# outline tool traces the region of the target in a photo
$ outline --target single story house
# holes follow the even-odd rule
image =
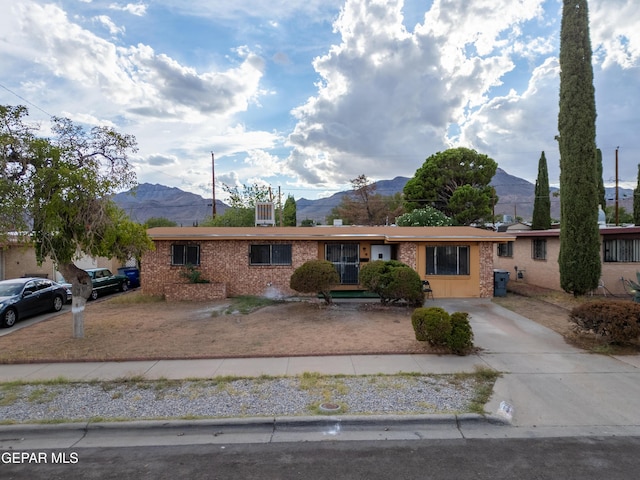
[[[495,268],[509,271],[511,281],[520,281],[561,291],[558,259],[560,248],[560,229],[542,230],[510,231],[510,235],[515,236],[515,240],[497,246],[494,261]],[[600,231],[602,271],[600,285],[593,293],[626,296],[623,279],[636,281],[636,272],[640,271],[640,227],[623,227],[601,226]]]
[[[149,229],[148,233],[155,245],[155,250],[145,253],[141,262],[142,289],[145,294],[164,295],[169,299],[195,298],[184,291],[188,280],[184,278],[185,267],[193,264],[200,272],[202,277],[212,282],[200,288],[199,299],[223,298],[227,296],[250,295],[264,295],[270,291],[285,295],[296,294],[289,287],[289,280],[293,272],[309,259],[325,259],[333,263],[340,275],[340,283],[335,290],[361,290],[359,283],[359,270],[365,263],[376,260],[398,260],[414,268],[422,278],[429,280],[436,297],[465,298],[493,296],[493,244],[516,240],[513,235],[470,227],[319,226],[314,227],[254,227],[238,228],[210,227],[161,227]]]

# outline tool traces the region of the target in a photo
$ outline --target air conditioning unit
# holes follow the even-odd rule
[[[257,202],[255,206],[255,225],[258,226],[275,225],[275,206],[273,202]]]

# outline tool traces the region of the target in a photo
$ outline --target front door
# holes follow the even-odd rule
[[[340,283],[346,285],[357,285],[359,282],[359,244],[355,243],[351,244],[326,244],[325,259],[333,263],[340,276]]]

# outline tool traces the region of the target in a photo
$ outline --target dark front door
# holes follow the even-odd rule
[[[359,282],[359,244],[355,243],[353,244],[327,244],[325,256],[326,260],[332,262],[340,276],[341,284],[350,285],[357,285]]]

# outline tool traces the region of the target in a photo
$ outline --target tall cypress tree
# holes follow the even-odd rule
[[[543,151],[539,160],[538,169],[538,174],[535,186],[535,195],[532,222],[532,230],[542,230],[549,229],[551,225],[550,206],[551,208],[550,197],[550,192],[546,157]]]
[[[636,226],[640,226],[640,164],[638,164],[638,172],[637,185],[635,190],[634,188],[633,209],[633,213],[634,223]]]
[[[560,94],[558,123],[559,133],[561,209],[561,222],[559,263],[561,288],[575,296],[584,294],[597,287],[601,271],[599,230],[598,225],[598,207],[599,199],[597,172],[595,91],[593,83],[592,53],[590,39],[587,0],[563,0],[560,52]]]

